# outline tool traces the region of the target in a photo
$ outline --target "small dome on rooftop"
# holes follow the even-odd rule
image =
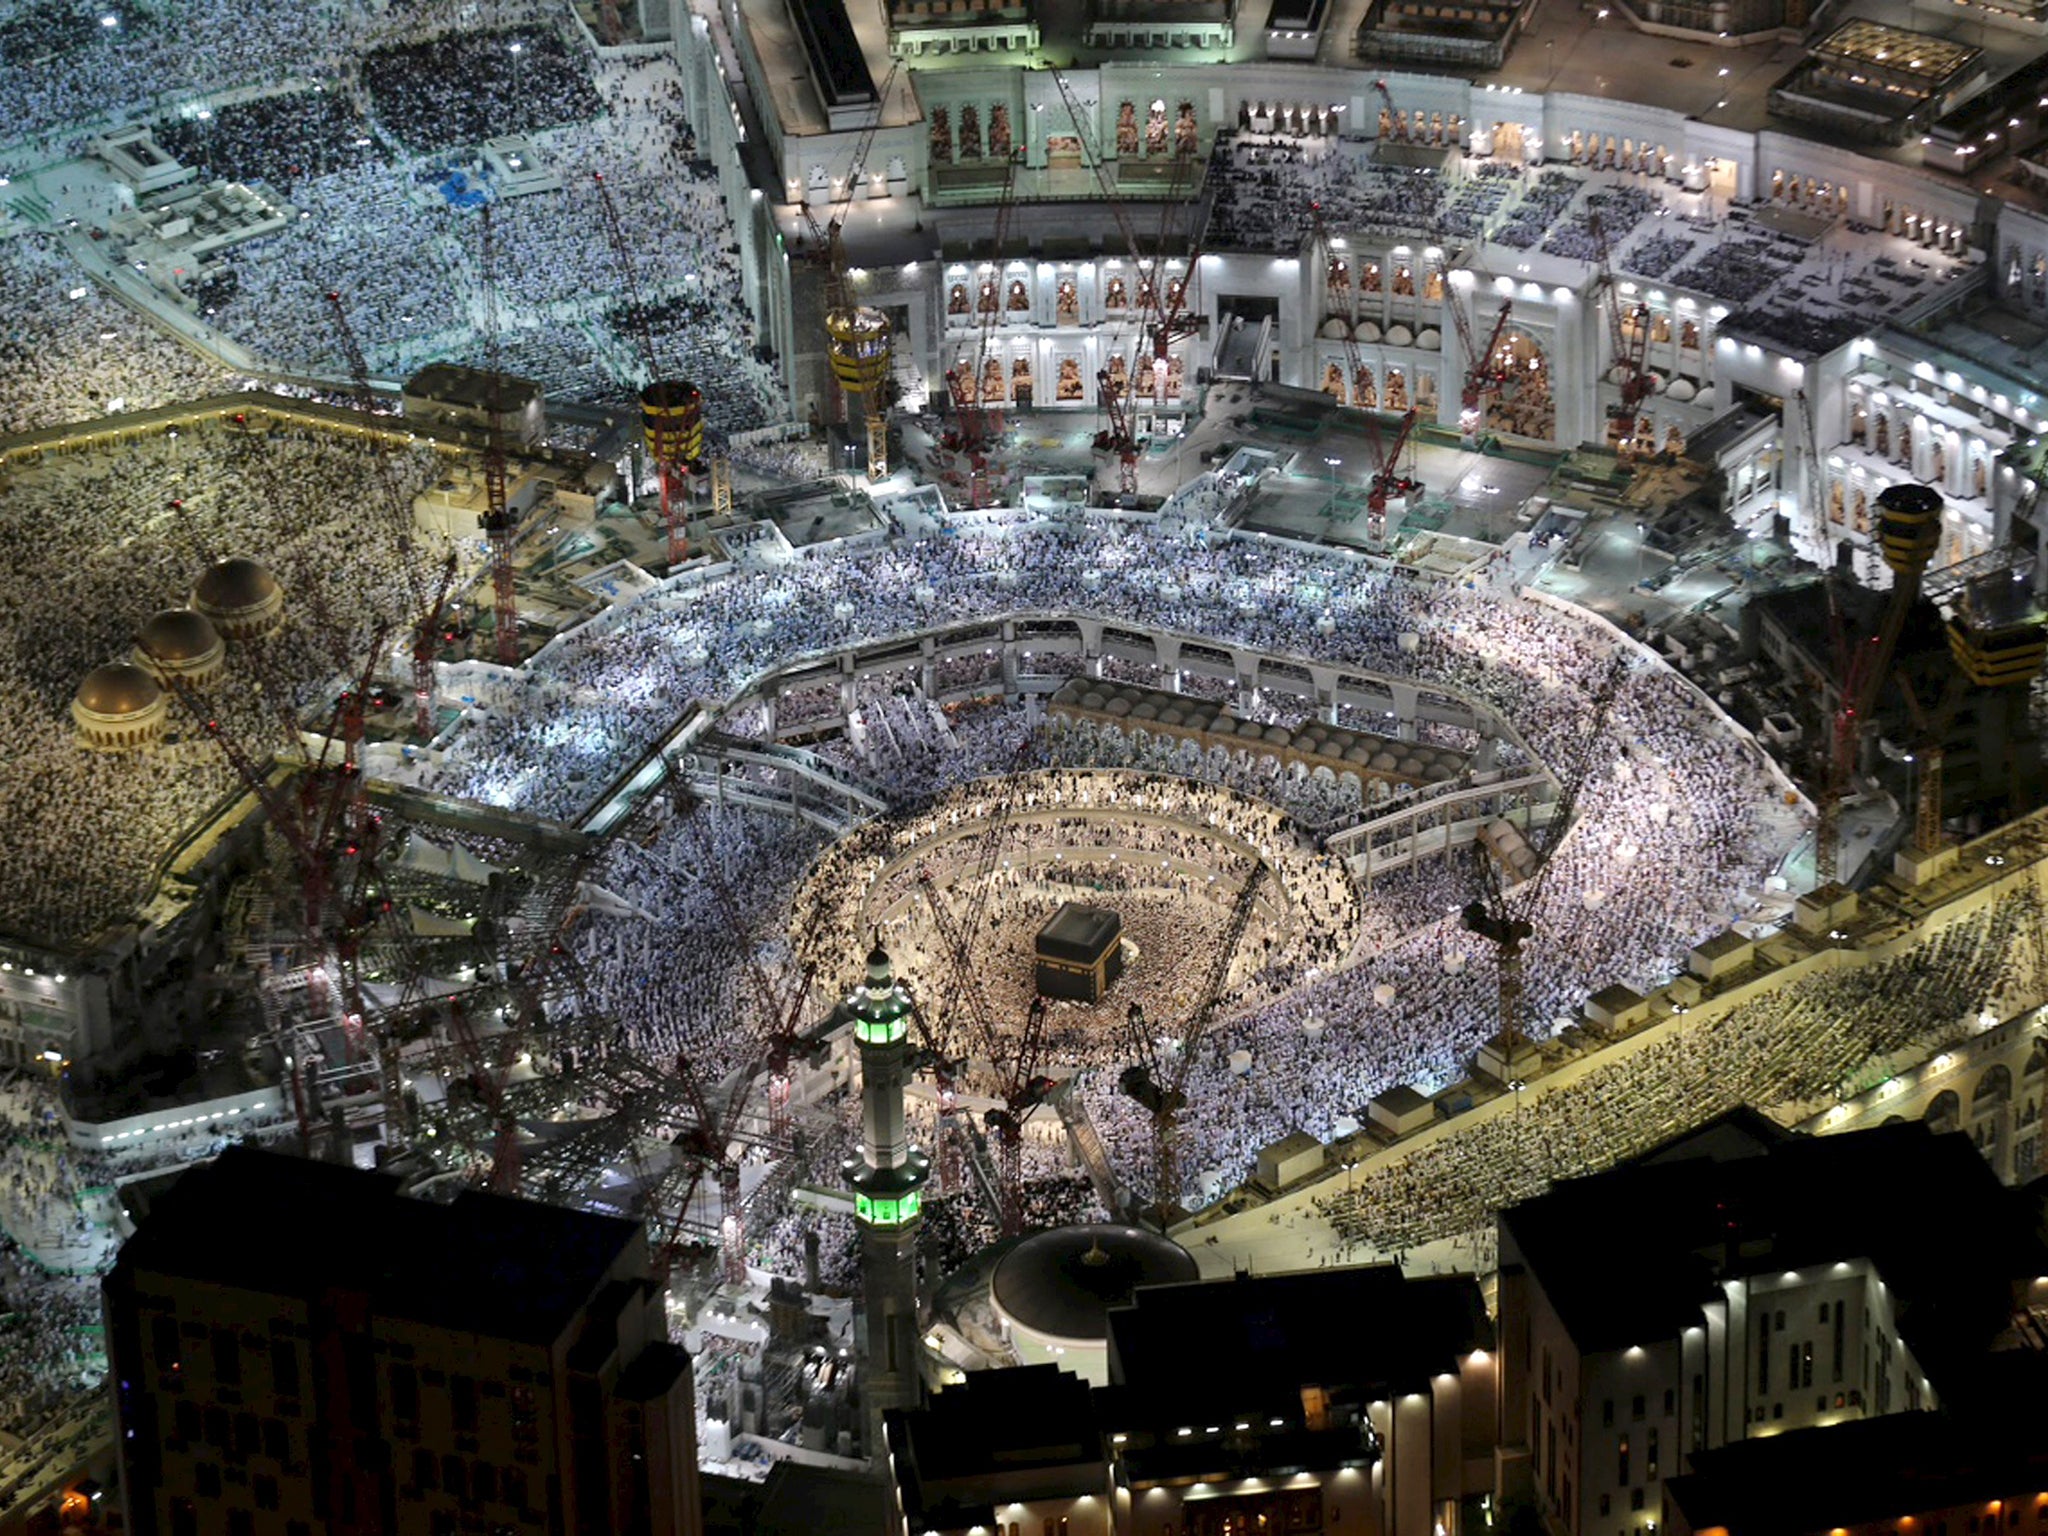
[[[216,562],[203,573],[194,589],[194,603],[204,608],[227,610],[259,607],[279,591],[276,579],[262,564],[244,557],[229,557]]]
[[[220,637],[206,616],[190,608],[174,608],[160,611],[144,624],[138,635],[138,650],[167,662],[191,662],[207,657],[221,645]]]
[[[144,668],[128,663],[109,663],[93,669],[80,683],[75,699],[77,707],[96,715],[113,718],[146,712],[161,703],[162,691],[154,678]]]
[[[991,1278],[991,1300],[1009,1322],[1048,1339],[1100,1344],[1107,1336],[1107,1313],[1110,1307],[1127,1304],[1138,1286],[1198,1279],[1198,1267],[1189,1252],[1167,1238],[1128,1225],[1098,1224],[1057,1228],[1028,1237],[1002,1257]]]

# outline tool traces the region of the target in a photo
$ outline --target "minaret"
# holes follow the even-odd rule
[[[921,1398],[920,1335],[916,1285],[916,1239],[930,1160],[907,1140],[904,1090],[910,1071],[909,1023],[912,1005],[908,993],[896,982],[888,954],[877,944],[868,956],[866,979],[848,1001],[862,1070],[863,1156],[846,1164],[848,1179],[854,1190],[861,1244],[864,1323],[861,1393],[865,1408],[868,1457],[878,1461],[886,1452],[881,1423],[887,1409],[918,1406]]]

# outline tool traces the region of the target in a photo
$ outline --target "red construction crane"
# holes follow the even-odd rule
[[[1400,419],[1398,430],[1391,447],[1383,447],[1376,417],[1367,417],[1368,439],[1376,458],[1375,470],[1368,484],[1368,537],[1377,540],[1385,537],[1385,513],[1390,500],[1409,496],[1421,488],[1421,482],[1401,469],[1401,460],[1418,420],[1418,411],[1411,408]]]
[[[1618,387],[1618,401],[1607,412],[1615,425],[1614,432],[1623,453],[1631,452],[1638,433],[1638,410],[1654,391],[1657,380],[1646,364],[1650,314],[1646,304],[1636,303],[1625,324],[1620,301],[1619,288],[1611,265],[1611,250],[1601,218],[1597,213],[1589,215],[1588,223],[1598,251],[1598,277],[1595,284],[1604,290],[1613,360],[1610,376]]]
[[[972,951],[973,934],[952,911],[929,868],[919,870],[918,882],[931,911],[953,973],[953,985],[995,1079],[994,1095],[1001,1103],[987,1114],[989,1127],[997,1133],[999,1217],[1005,1236],[1021,1234],[1025,1220],[1021,1158],[1022,1121],[1052,1086],[1041,1074],[1045,1044],[1045,1000],[1035,998],[1017,1040],[1006,1040],[994,1027],[993,1014],[981,985],[981,968]]]
[[[1126,405],[1126,391],[1118,387],[1109,371],[1105,368],[1097,373],[1099,403],[1108,421],[1108,427],[1096,435],[1094,445],[1097,451],[1114,454],[1118,462],[1120,495],[1127,498],[1136,495],[1138,451]]]
[[[1829,615],[1836,661],[1836,706],[1823,742],[1816,807],[1816,877],[1823,884],[1837,879],[1840,872],[1839,821],[1841,803],[1853,778],[1863,735],[1884,684],[1891,674],[1898,641],[1919,597],[1925,572],[1938,548],[1942,534],[1943,497],[1931,486],[1905,481],[1888,487],[1876,498],[1881,555],[1893,573],[1893,583],[1877,633],[1851,641],[1832,583],[1828,584]],[[1940,772],[1936,766],[1934,793],[1940,793]]]
[[[641,300],[630,249],[617,208],[601,172],[592,176],[633,323],[633,330],[648,381],[641,396],[648,449],[656,465],[669,566],[680,566],[688,557],[689,443],[686,439],[694,433],[696,452],[702,452],[701,401],[695,386],[679,379],[664,378],[658,363],[650,315]],[[681,419],[681,431],[666,430],[672,415]]]
[[[995,343],[1005,300],[998,275],[990,304],[978,306],[977,346],[967,370],[949,369],[944,376],[959,427],[945,444],[964,465],[968,504],[977,509],[987,505],[990,480],[1001,481],[1002,470],[997,453],[1003,436],[1008,377]],[[997,205],[991,254],[999,275],[1014,206],[1015,158],[1006,164],[1002,191]],[[996,362],[995,389],[990,388],[989,363]]]
[[[460,566],[457,555],[452,549],[446,558],[434,595],[416,617],[412,645],[412,682],[415,737],[424,742],[431,740],[435,732],[434,709],[435,660],[440,647],[449,638],[441,628]]]
[[[521,1151],[517,1122],[505,1099],[504,1067],[487,1061],[485,1051],[459,995],[449,1000],[449,1030],[471,1070],[471,1081],[489,1113],[494,1135],[487,1186],[495,1194],[516,1194],[519,1188]]]
[[[1354,276],[1346,281],[1344,313],[1337,317],[1343,324],[1342,344],[1345,360],[1344,399],[1355,405],[1363,405],[1358,397],[1365,366],[1355,333],[1357,326],[1357,284]],[[1323,269],[1326,300],[1330,287],[1330,275],[1336,265],[1335,242],[1325,221],[1321,202],[1312,200],[1308,206],[1314,241],[1319,251]]]
[[[1198,161],[1193,147],[1177,144],[1170,184],[1162,201],[1159,228],[1148,250],[1085,121],[1082,105],[1064,73],[1056,68],[1050,71],[1081,143],[1083,155],[1111,211],[1136,272],[1140,305],[1146,316],[1144,334],[1154,378],[1155,401],[1163,396],[1173,343],[1197,332],[1201,319],[1187,309],[1199,264],[1203,234],[1200,212],[1193,214],[1197,222],[1186,236],[1185,274],[1177,278],[1167,274],[1168,253],[1184,243],[1174,224],[1180,213],[1189,207],[1188,186]],[[1136,368],[1126,373],[1131,394],[1136,395]]]
[[[487,508],[481,523],[489,542],[493,581],[496,661],[509,668],[519,664],[518,616],[514,561],[518,523],[508,503],[502,400],[506,382],[500,368],[499,321],[496,288],[496,257],[490,201],[480,208],[482,326],[486,352],[486,438],[483,461]]]
[[[1135,1059],[1119,1075],[1119,1090],[1145,1110],[1154,1121],[1155,1201],[1142,1214],[1150,1214],[1163,1230],[1180,1212],[1180,1181],[1178,1163],[1178,1123],[1187,1103],[1186,1086],[1197,1051],[1223,999],[1232,968],[1256,908],[1257,895],[1267,869],[1256,860],[1237,892],[1225,936],[1211,953],[1209,968],[1194,1006],[1175,1036],[1176,1054],[1169,1064],[1152,1036],[1142,1006],[1133,1002],[1127,1013],[1127,1045]]]
[[[1462,926],[1496,948],[1500,1058],[1511,1067],[1524,1044],[1522,1017],[1524,944],[1535,935],[1538,899],[1562,841],[1571,828],[1577,799],[1592,771],[1609,716],[1628,669],[1629,653],[1617,650],[1592,702],[1590,714],[1576,735],[1577,757],[1562,772],[1557,798],[1540,835],[1532,822],[1523,838],[1533,863],[1512,895],[1492,845],[1483,834],[1472,845],[1479,881],[1479,895],[1462,909]]]
[[[450,553],[435,593],[429,599],[423,592],[411,559],[413,520],[411,500],[405,493],[390,454],[372,433],[367,438],[385,502],[399,541],[402,571],[406,582],[412,623],[412,673],[415,736],[422,741],[432,739],[433,723],[434,662],[442,640],[440,625],[458,568],[455,553]],[[349,365],[358,410],[367,418],[378,416],[376,396],[368,376],[367,365],[339,292],[331,291],[326,295]]]
[[[361,821],[361,772],[355,758],[361,735],[361,700],[370,687],[387,632],[379,631],[369,647],[369,661],[360,678],[339,695],[319,736],[321,750],[289,786],[277,783],[269,764],[207,702],[195,686],[166,661],[155,669],[201,734],[219,747],[236,777],[261,807],[269,825],[285,846],[299,889],[298,929],[307,954],[308,979],[316,1003],[324,1007],[329,980],[339,989],[344,1039],[354,1048],[363,1049],[365,1012],[348,947],[342,939],[347,920],[336,897],[339,864],[360,854],[360,835],[351,831],[351,821]],[[310,1147],[312,1128],[304,1090],[304,1062],[292,1061],[292,1088],[303,1142]],[[280,703],[290,747],[302,744],[297,719]]]
[[[1385,104],[1383,126],[1380,137],[1397,142],[1406,142],[1408,136],[1405,121],[1395,104],[1386,78],[1376,78],[1373,82],[1373,88]]]
[[[1468,434],[1479,425],[1479,417],[1486,397],[1500,391],[1507,381],[1507,371],[1499,356],[1499,347],[1512,311],[1511,301],[1503,300],[1484,349],[1477,348],[1461,297],[1453,292],[1450,307],[1466,362],[1466,372],[1461,392],[1461,426]]]
[[[785,1135],[789,1126],[792,1063],[801,1048],[798,1038],[806,1031],[806,1014],[815,976],[815,967],[809,965],[779,988],[771,979],[758,958],[754,944],[746,938],[752,927],[747,913],[719,867],[715,852],[694,819],[683,823],[694,844],[699,875],[710,888],[721,913],[734,935],[740,936],[743,963],[756,1014],[747,1063],[742,1068],[750,1077],[766,1073],[771,1134]]]

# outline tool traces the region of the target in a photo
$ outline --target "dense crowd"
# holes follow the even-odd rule
[[[48,1080],[32,1081],[16,1074],[0,1085],[0,1432],[11,1441],[58,1409],[91,1393],[104,1379],[105,1363],[97,1280],[111,1249],[95,1197],[110,1181],[98,1159],[69,1147],[57,1118]]]
[[[93,419],[113,412],[142,410],[236,388],[242,382],[138,317],[85,276],[51,236],[26,235],[0,243],[0,432],[15,433]]]
[[[357,167],[377,158],[369,121],[349,94],[319,86],[291,89],[176,114],[151,125],[157,143],[181,163],[198,167],[207,178],[261,184],[289,198],[302,179],[329,175]]]
[[[1565,1087],[1534,1095],[1527,1107],[1492,1116],[1315,1202],[1345,1238],[1389,1253],[1476,1229],[1500,1207],[1538,1194],[1552,1181],[1602,1169],[1736,1106],[1810,1101],[1838,1090],[1869,1062],[1918,1044],[1949,1039],[1982,1008],[2002,1000],[2025,930],[2040,923],[2038,905],[2022,894],[1985,906],[1934,931],[1895,956],[1848,969],[1820,969],[1640,1050],[1620,1055]]]
[[[89,6],[67,0],[19,0],[0,15],[0,82],[9,104],[8,136],[57,151],[76,150],[85,138],[84,125],[105,124],[135,104],[155,103],[170,82],[193,95],[324,74],[334,70],[359,37],[361,11],[333,0],[303,5],[250,7],[223,0],[181,0],[175,7],[116,0]]]
[[[297,691],[302,700],[366,646],[376,625],[400,620],[406,607],[405,560],[393,519],[363,512],[382,505],[381,488],[358,443],[310,431],[213,423],[62,453],[13,471],[0,528],[0,566],[10,576],[0,659],[0,739],[8,742],[8,769],[0,781],[0,923],[56,937],[81,938],[128,910],[163,852],[235,781],[219,749],[199,740],[156,754],[105,756],[78,746],[68,708],[81,678],[101,663],[129,659],[137,630],[157,609],[181,605],[208,564],[231,555],[258,556],[280,581],[292,620],[280,634],[256,647],[236,647],[207,700],[252,744],[272,741],[278,728],[258,685]],[[416,489],[434,464],[424,452],[403,462],[400,482]],[[424,546],[408,558],[427,562]]]
[[[379,122],[411,151],[430,152],[587,120],[601,111],[602,101],[590,79],[587,64],[551,29],[526,26],[498,31],[461,31],[391,45],[369,53],[360,63],[361,79]]]
[[[473,715],[433,778],[437,786],[554,816],[572,816],[692,700],[744,696],[750,679],[796,660],[946,621],[985,621],[994,609],[1066,610],[1077,593],[1067,572],[1087,570],[1088,608],[1111,620],[1160,622],[1230,642],[1417,677],[1490,704],[1560,770],[1584,762],[1580,815],[1530,913],[1540,929],[1570,927],[1575,944],[1542,951],[1528,967],[1529,1026],[1541,1035],[1596,987],[1616,980],[1647,988],[1676,970],[1688,946],[1741,912],[1797,829],[1773,800],[1756,748],[1726,732],[1702,703],[1661,667],[1627,663],[1603,737],[1585,739],[1583,702],[1615,666],[1615,642],[1566,613],[1491,587],[1424,587],[1359,566],[1334,582],[1306,556],[1252,541],[1213,540],[1205,547],[1124,525],[1089,523],[812,554],[771,570],[671,584],[567,638],[533,667],[525,688]],[[1448,1082],[1472,1048],[1498,1027],[1490,956],[1453,917],[1466,870],[1413,871],[1406,886],[1420,894],[1366,946],[1345,945],[1312,977],[1304,967],[1285,995],[1244,1008],[1203,1047],[1190,1076],[1206,1107],[1185,1159],[1191,1177],[1239,1173],[1260,1146],[1297,1127],[1322,1135],[1388,1084]],[[1015,729],[960,727],[922,699],[894,693],[858,703],[859,727],[842,760],[852,770],[919,790],[943,780],[950,751],[963,777],[1004,767]],[[1147,1179],[1148,1141],[1137,1109],[1097,1084],[1086,1099],[1127,1179]],[[635,961],[666,1008],[696,1010],[700,1029],[727,1015],[727,1000],[700,987],[701,1004]],[[803,859],[759,849],[777,878],[746,890],[747,909],[777,909]],[[829,926],[850,957],[858,952],[857,918]],[[896,835],[886,820],[854,833],[841,849]],[[817,689],[815,724],[830,729],[838,700]],[[817,939],[828,933],[814,912],[797,927]],[[663,1036],[687,1044],[693,1030],[676,1020]],[[657,955],[689,950],[648,936]]]

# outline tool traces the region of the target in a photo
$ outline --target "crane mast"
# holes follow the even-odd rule
[[[688,476],[693,464],[701,465],[704,444],[700,391],[688,381],[661,375],[649,312],[642,301],[629,246],[615,202],[601,172],[592,175],[615,260],[634,322],[634,335],[648,381],[640,392],[644,441],[656,469],[663,523],[667,537],[667,558],[671,569],[687,560],[689,553],[687,522],[690,493]]]
[[[516,667],[519,661],[518,616],[514,561],[518,523],[508,504],[507,467],[502,408],[505,385],[500,366],[499,320],[496,290],[496,255],[490,202],[481,207],[481,262],[480,266],[483,331],[486,349],[486,441],[482,460],[487,504],[482,526],[489,543],[493,581],[495,654],[500,665]]]
[[[1196,1003],[1176,1035],[1178,1053],[1170,1069],[1165,1066],[1150,1036],[1143,1008],[1134,1002],[1127,1013],[1128,1041],[1136,1060],[1119,1075],[1119,1090],[1149,1113],[1153,1121],[1156,1186],[1152,1213],[1163,1230],[1179,1211],[1178,1118],[1187,1105],[1186,1088],[1197,1047],[1213,1021],[1255,910],[1259,890],[1267,871],[1263,862],[1255,862],[1237,892],[1226,932],[1214,951]]]
[[[830,368],[842,400],[858,395],[864,420],[868,478],[876,481],[888,475],[886,396],[892,368],[892,326],[887,314],[854,300],[842,232],[901,65],[895,61],[878,92],[873,113],[860,132],[842,184],[843,191],[822,228],[811,211],[806,197],[799,196],[798,208],[809,233],[814,258],[825,263],[824,304]]]
[[[452,550],[444,564],[438,587],[430,599],[423,593],[412,564],[412,509],[388,456],[370,436],[369,441],[389,513],[400,540],[401,563],[413,616],[411,662],[415,737],[424,742],[433,737],[434,665],[440,642],[439,629],[459,568],[457,556]],[[367,364],[338,290],[326,294],[347,359],[358,410],[368,419],[377,415],[375,394],[368,376]]]
[[[1619,393],[1617,403],[1609,411],[1618,448],[1625,455],[1635,452],[1639,408],[1655,389],[1656,379],[1646,363],[1649,330],[1647,305],[1637,303],[1624,321],[1618,287],[1612,267],[1610,245],[1601,218],[1595,213],[1588,220],[1598,251],[1598,285],[1603,289],[1614,359],[1613,370]]]

